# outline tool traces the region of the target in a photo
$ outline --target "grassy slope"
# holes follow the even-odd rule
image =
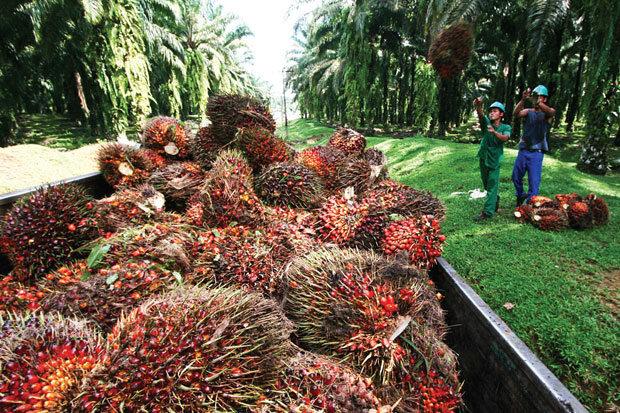
[[[442,228],[448,238],[443,255],[481,296],[509,325],[578,398],[592,410],[601,410],[620,403],[620,360],[619,279],[620,271],[620,176],[595,177],[578,172],[572,163],[560,161],[549,156],[544,159],[541,195],[576,192],[583,195],[593,191],[606,200],[611,211],[610,225],[580,232],[570,229],[555,233],[541,231],[528,224],[518,224],[512,214],[514,207],[514,191],[510,176],[517,151],[507,148],[501,171],[500,186],[501,206],[498,214],[491,220],[478,225],[471,220],[482,210],[483,199],[470,201],[467,195],[450,195],[454,193],[481,187],[476,154],[477,146],[415,136],[403,139],[368,137],[368,143],[386,152],[392,177],[415,188],[429,190],[444,202],[448,211]],[[290,130],[291,140],[303,140],[309,136],[331,133],[331,129],[311,121],[293,121]],[[312,141],[312,145],[326,143],[327,136]],[[502,306],[507,302],[515,304],[511,311]],[[307,142],[297,142],[299,147],[307,146]]]

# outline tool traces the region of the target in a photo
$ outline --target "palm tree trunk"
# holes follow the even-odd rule
[[[411,126],[413,122],[413,115],[415,96],[415,83],[416,61],[416,56],[414,53],[411,57],[410,69],[411,67],[410,76],[411,78],[409,84],[409,92],[408,105],[406,111],[406,124]]]
[[[575,118],[578,110],[579,102],[581,94],[582,87],[581,80],[583,69],[585,57],[585,46],[580,52],[579,58],[579,62],[572,94],[571,101],[569,105],[566,117],[566,131],[572,131]]]

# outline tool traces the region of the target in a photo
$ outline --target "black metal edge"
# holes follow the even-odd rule
[[[558,407],[563,407],[562,411],[581,412],[589,412],[579,401],[540,360],[529,348],[510,328],[458,274],[454,268],[441,256],[436,264],[446,276],[446,280],[450,285],[451,289],[458,293],[463,300],[468,306],[473,315],[480,320],[480,325],[487,326],[496,338],[498,343],[507,354],[511,355],[514,362],[519,364],[523,372],[533,382],[538,384],[541,392]]]

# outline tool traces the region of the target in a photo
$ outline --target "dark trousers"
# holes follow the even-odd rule
[[[525,149],[520,149],[514,164],[512,175],[512,180],[515,187],[515,194],[517,197],[521,197],[526,194],[528,202],[532,196],[538,195],[541,179],[542,167],[544,155],[542,152],[531,152]],[[523,178],[527,172],[528,176],[529,188],[527,195],[524,191],[523,184]]]
[[[490,168],[486,166],[484,160],[480,158],[480,169],[482,181],[487,194],[483,209],[489,216],[493,216],[496,208],[498,195],[500,170],[499,164],[497,168]]]

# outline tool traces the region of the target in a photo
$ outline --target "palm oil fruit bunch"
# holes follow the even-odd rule
[[[536,195],[537,196],[532,196],[528,202],[528,204],[532,206],[534,208],[540,208],[544,207],[551,208],[558,206],[559,206],[559,202],[552,199],[544,196],[540,196]]]
[[[519,222],[531,222],[533,214],[533,210],[534,210],[531,205],[526,204],[524,205],[518,206],[514,212],[514,215]]]
[[[285,318],[275,302],[264,299],[258,295],[234,289],[216,288],[180,287],[166,295],[149,300],[121,319],[109,338],[111,349],[109,367],[100,370],[82,390],[82,396],[75,401],[75,409],[85,410],[137,412],[145,410],[151,412],[183,411],[192,412],[237,411],[256,402],[261,394],[261,388],[273,387],[282,358],[290,349],[291,324]]]
[[[384,236],[382,243],[383,252],[388,255],[395,255],[404,250],[408,255],[410,264],[417,267],[426,269],[431,267],[441,255],[443,248],[443,244],[446,238],[445,235],[441,234],[439,222],[431,215],[427,215],[421,217],[395,221],[385,229]]]
[[[136,149],[134,147],[116,142],[104,144],[97,152],[98,167],[107,183],[114,188],[120,185],[133,186],[144,182],[148,177],[153,167],[150,159],[144,155],[144,151]]]
[[[183,123],[176,119],[168,117],[158,116],[147,121],[142,132],[142,138],[144,146],[162,157],[175,160],[184,159],[189,156],[191,136],[189,129],[184,126]]]
[[[39,300],[44,296],[44,292],[36,285],[28,286],[17,280],[11,275],[0,278],[0,317],[12,312],[16,314],[37,310],[40,306]]]
[[[381,242],[383,238],[385,228],[393,222],[388,214],[369,214],[363,217],[359,225],[356,229],[353,236],[349,240],[346,245],[352,247],[356,247],[374,250],[380,250]]]
[[[361,158],[349,158],[339,172],[337,178],[337,187],[343,189],[349,187],[353,187],[356,194],[361,194],[373,186],[377,182],[386,177],[381,172],[381,168],[373,166],[368,160]]]
[[[438,75],[442,78],[448,78],[456,75],[466,67],[470,59],[472,50],[474,45],[474,35],[471,26],[463,22],[459,22],[449,26],[442,30],[432,43],[429,50],[429,59]]]
[[[359,203],[349,196],[336,195],[329,198],[322,206],[317,215],[316,226],[320,239],[326,242],[333,242],[339,244],[343,244],[350,240],[354,235],[357,229],[368,212],[367,204]]]
[[[255,172],[260,172],[262,168],[274,163],[289,161],[291,157],[287,144],[270,130],[260,126],[251,126],[238,129],[237,136],[237,145],[246,156],[250,165]]]
[[[361,157],[369,162],[371,166],[378,167],[380,171],[378,175],[387,174],[387,158],[385,154],[381,150],[374,148],[368,148],[362,153]]]
[[[340,126],[329,140],[328,145],[338,150],[347,155],[360,155],[366,149],[366,138],[361,134],[352,129],[341,127]]]
[[[150,163],[151,170],[155,170],[167,166],[170,161],[163,157],[153,150],[141,148],[139,151],[143,157]]]
[[[234,222],[243,225],[258,226],[264,217],[264,209],[252,186],[252,174],[251,169],[239,151],[229,150],[221,153],[214,163],[212,169],[207,172],[203,186],[200,192],[190,200],[187,214],[196,225],[214,227],[227,226]]]
[[[172,163],[166,167],[158,170],[153,173],[149,181],[157,191],[161,192],[169,203],[169,205],[173,205],[180,209],[184,209],[189,198],[199,191],[204,181],[205,173],[197,163],[187,161],[185,162],[178,162]]]
[[[293,355],[285,359],[283,367],[279,374],[274,390],[270,391],[266,400],[261,401],[260,405],[272,411],[280,412],[303,411],[331,413],[342,412],[366,412],[372,409],[380,409],[374,411],[387,413],[391,411],[388,407],[381,407],[381,402],[374,393],[371,379],[360,374],[349,367],[323,356],[300,350]]]
[[[593,222],[594,225],[603,225],[608,223],[609,219],[609,209],[605,201],[601,198],[594,194],[590,194],[585,197],[583,201],[589,208],[592,214]]]
[[[558,201],[560,208],[566,209],[569,202],[574,201],[582,201],[582,198],[577,193],[573,192],[574,193],[566,194],[556,194],[555,197],[556,201]]]
[[[581,230],[591,228],[593,224],[592,212],[586,203],[581,201],[572,201],[568,203],[566,210],[569,221],[569,225],[574,229]]]
[[[340,151],[332,147],[319,145],[317,146],[306,148],[295,156],[295,162],[301,164],[317,174],[322,181],[324,186],[329,189],[333,189],[336,185],[336,178],[339,171],[344,165],[345,155]]]
[[[440,200],[432,195],[429,191],[420,191],[401,183],[387,179],[378,183],[364,194],[362,202],[368,205],[370,215],[383,214],[397,214],[406,218],[419,217],[426,215],[433,215],[437,220],[441,221],[444,217],[445,211],[444,207]]]
[[[105,233],[113,233],[123,228],[142,225],[160,219],[164,212],[165,199],[163,194],[159,193],[151,184],[141,184],[135,187],[120,186],[116,192],[110,196],[96,201],[98,208],[97,216],[100,223],[101,230]]]
[[[568,226],[568,218],[566,213],[564,210],[556,208],[540,207],[542,208],[533,208],[531,221],[533,225],[542,230],[549,231],[560,231]]]
[[[253,97],[235,94],[219,94],[210,97],[207,108],[207,115],[212,123],[211,127],[213,134],[219,143],[223,145],[230,143],[235,137],[238,128],[254,126],[259,126],[266,129],[271,132],[275,132],[275,122],[268,108],[259,100]]]
[[[89,376],[91,370],[106,364],[106,351],[104,340],[88,327],[85,322],[61,318],[56,315],[14,317],[9,320],[1,320],[0,335],[0,412],[65,412],[69,410],[69,403],[79,394],[79,386],[83,379]]]
[[[53,269],[70,256],[75,254],[74,250],[97,235],[95,215],[96,209],[92,198],[88,196],[83,188],[74,184],[65,184],[39,189],[29,196],[19,199],[6,214],[0,225],[0,249],[7,255],[13,267],[13,276],[22,281],[31,281],[45,275],[47,271]]]
[[[191,142],[191,148],[194,159],[205,171],[210,169],[213,162],[216,158],[221,147],[221,146],[215,138],[211,127],[201,127]]]
[[[304,166],[290,162],[279,162],[270,165],[256,178],[256,190],[260,198],[269,205],[276,206],[286,206],[294,208],[310,208],[316,206],[320,203],[323,193],[323,188],[316,174]]]

